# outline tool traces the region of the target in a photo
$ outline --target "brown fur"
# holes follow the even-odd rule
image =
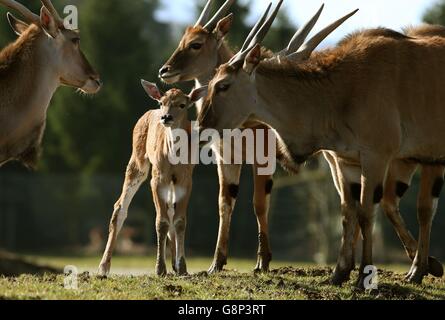
[[[10,85],[18,82],[20,77],[24,74],[24,66],[33,66],[35,63],[34,53],[37,42],[42,33],[41,29],[33,24],[24,34],[15,41],[0,51],[0,89],[0,96],[6,101],[11,101],[6,98],[11,99],[11,93],[14,93],[13,101],[19,110],[23,104],[26,96],[25,92],[33,90],[32,86],[33,74],[31,71],[26,74],[30,81],[26,83],[30,86],[22,87],[16,87]],[[40,154],[42,137],[45,126],[45,123],[36,123],[33,128],[31,126],[28,136],[22,138],[20,142],[14,141],[0,143],[0,164],[11,159],[17,160],[21,162],[29,168],[35,169]],[[1,118],[0,124],[11,120],[7,118]],[[6,105],[0,104],[0,112],[6,109]]]
[[[359,174],[358,178],[362,185],[357,219],[364,237],[362,266],[372,264],[372,224],[374,204],[380,192],[389,163],[393,158],[404,159],[441,159],[445,148],[441,138],[443,112],[439,101],[443,101],[441,85],[444,81],[440,68],[445,68],[445,38],[434,35],[432,31],[424,28],[409,31],[407,36],[385,29],[376,29],[357,32],[339,43],[337,47],[314,54],[309,60],[300,63],[284,59],[273,59],[260,63],[256,70],[255,84],[250,83],[248,75],[238,67],[221,67],[211,82],[208,98],[200,119],[203,128],[210,127],[220,130],[224,127],[235,127],[246,118],[250,117],[274,127],[288,146],[291,154],[299,160],[321,150],[330,150],[338,154],[337,162],[347,159],[353,159]],[[219,82],[231,83],[231,90],[221,96],[215,94],[214,87]],[[346,242],[353,245],[355,230],[351,230]],[[347,270],[353,266],[348,259],[340,265]],[[257,103],[251,98],[257,90],[261,103]],[[234,101],[239,102],[236,111],[228,105]],[[359,285],[363,285],[363,273],[359,279]],[[421,273],[426,269],[423,261]],[[208,108],[213,108],[212,112],[208,114]],[[344,216],[349,221],[351,216]],[[344,275],[340,275],[344,282]]]
[[[156,229],[158,237],[158,251],[156,269],[157,275],[165,275],[167,271],[165,261],[165,247],[168,235],[173,255],[173,269],[180,274],[187,274],[184,252],[184,243],[187,209],[192,187],[192,177],[194,165],[188,164],[172,165],[169,160],[169,131],[161,122],[164,107],[179,109],[179,105],[184,104],[189,105],[189,98],[183,94],[181,90],[171,89],[161,99],[161,109],[149,111],[141,117],[135,126],[133,133],[133,152],[127,168],[125,180],[122,193],[115,205],[113,214],[111,219],[108,242],[99,269],[100,274],[105,276],[110,272],[112,254],[116,244],[118,234],[127,216],[128,209],[133,197],[141,185],[151,173],[151,186],[156,212]],[[187,109],[180,110],[175,121],[175,128],[180,128],[190,132],[190,123],[187,119]],[[175,190],[177,198],[175,203],[169,203],[166,197],[171,187]],[[179,249],[178,256],[175,256],[177,245]]]
[[[35,25],[32,25],[16,41],[10,44],[2,50],[0,52],[0,84],[6,84],[14,75],[16,68],[19,68],[22,61],[30,60],[34,51],[35,42],[42,33],[43,32],[40,28]]]
[[[78,46],[74,44],[73,40],[79,38],[78,32],[66,30],[62,27],[58,29],[53,23],[46,26],[47,31],[58,35],[53,38],[49,38],[38,21],[38,16],[32,16],[34,23],[29,25],[9,15],[10,24],[16,32],[21,34],[18,39],[0,51],[0,166],[9,161],[16,160],[31,168],[35,168],[40,154],[42,140],[46,123],[46,112],[53,94],[60,85],[69,85],[91,93],[96,92],[100,89],[97,73],[93,70]],[[47,16],[50,21],[54,21],[52,17]],[[44,9],[41,14],[48,14]]]

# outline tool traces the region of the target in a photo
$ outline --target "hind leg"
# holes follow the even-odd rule
[[[444,181],[444,167],[440,166],[422,166],[422,170],[420,190],[418,200],[418,208],[419,236],[417,252],[410,271],[407,276],[407,279],[411,282],[420,284],[422,281],[424,276],[428,274],[428,270],[433,268],[433,262],[430,263],[431,259],[428,258],[429,252],[431,228],[433,219],[436,212],[440,194]]]
[[[412,261],[415,256],[417,248],[417,242],[406,227],[405,223],[401,215],[399,205],[401,199],[410,186],[412,178],[417,168],[417,165],[403,161],[395,160],[391,164],[385,184],[383,198],[381,204],[382,209],[394,228],[403,245],[408,256]]]
[[[147,178],[149,169],[149,165],[147,162],[144,168],[140,168],[132,157],[127,167],[125,179],[121,196],[114,206],[114,210],[109,227],[109,235],[105,251],[99,267],[99,276],[107,276],[109,273],[111,265],[111,259],[116,244],[117,236],[120,231],[127,216],[129,206],[134,196],[141,185]]]
[[[171,260],[172,268],[174,272],[177,272],[176,265],[176,233],[175,233],[170,230],[168,234],[168,245],[170,249],[171,256]]]
[[[192,187],[192,183],[190,179],[189,185],[184,188],[187,190],[187,194],[183,198],[177,202],[176,207],[175,213],[173,221],[173,225],[174,231],[176,235],[176,247],[175,268],[177,275],[187,275],[187,268],[185,254],[185,235],[187,223],[187,210]]]
[[[388,173],[387,181],[385,182],[384,195],[381,205],[384,212],[392,224],[405,249],[408,256],[412,262],[415,258],[417,253],[417,242],[407,228],[400,212],[400,201],[411,183],[412,178],[418,166],[415,164],[399,160],[392,161],[392,163]],[[435,257],[428,257],[429,263],[428,272],[434,276],[440,277],[443,273],[443,268],[440,262]]]

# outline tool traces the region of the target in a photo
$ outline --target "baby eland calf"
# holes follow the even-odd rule
[[[164,95],[155,84],[142,80],[142,85],[150,97],[160,103],[160,109],[148,111],[136,124],[133,135],[133,152],[126,171],[126,175],[122,193],[115,205],[110,224],[108,242],[99,269],[99,275],[106,276],[110,270],[112,253],[115,247],[117,236],[120,231],[127,216],[129,206],[136,192],[151,172],[151,186],[156,212],[157,252],[156,274],[161,276],[167,273],[165,259],[166,241],[168,236],[171,243],[173,268],[178,274],[183,275],[187,273],[184,249],[184,239],[186,227],[186,212],[192,188],[192,176],[194,165],[190,164],[182,164],[172,165],[169,156],[173,152],[172,129],[182,129],[191,134],[191,124],[187,117],[187,110],[200,98],[193,93],[189,96],[177,89],[168,90]]]

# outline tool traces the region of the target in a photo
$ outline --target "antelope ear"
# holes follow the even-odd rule
[[[9,12],[7,12],[7,18],[10,25],[14,32],[19,36],[30,26],[28,24],[18,19]]]
[[[193,89],[189,96],[191,103],[194,103],[198,101],[206,96],[208,91],[208,86],[204,86],[202,87]]]
[[[46,7],[42,7],[40,12],[40,16],[41,26],[47,35],[53,38],[57,36],[58,31],[58,27],[56,22],[54,18],[51,14]]]
[[[163,95],[159,89],[156,84],[149,82],[145,80],[141,80],[141,83],[144,89],[149,96],[151,98],[154,100],[159,102],[161,99]]]
[[[258,43],[248,54],[245,59],[243,67],[243,70],[247,73],[251,75],[261,61],[261,47]]]
[[[233,21],[233,13],[230,14],[220,20],[217,25],[214,31],[213,31],[216,36],[217,40],[220,40],[224,38],[229,31],[232,25]]]

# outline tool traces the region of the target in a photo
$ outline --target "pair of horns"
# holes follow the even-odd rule
[[[0,0],[0,4],[2,4],[7,7],[18,12],[30,23],[34,23],[40,25],[40,17],[31,11],[19,2],[12,0]],[[46,8],[57,22],[59,26],[63,26],[63,20],[60,16],[50,0],[41,0],[42,5]]]
[[[249,34],[240,50],[229,62],[230,65],[235,65],[244,60],[248,54],[254,47],[262,42],[270,29],[279,11],[284,0],[280,0],[271,15],[268,17],[269,12],[272,6],[272,3],[270,3],[261,17],[254,26]]]
[[[314,27],[318,20],[324,8],[324,3],[314,16],[301,28],[294,35],[285,49],[278,54],[279,57],[287,57],[292,60],[301,61],[308,59],[312,53],[318,46],[318,45],[347,20],[360,10],[358,9],[355,10],[341,18],[335,21],[320,31],[308,41],[305,43],[307,37]]]
[[[216,0],[208,0],[199,18],[194,27],[200,26],[209,31],[213,31],[217,25],[218,21],[225,17],[228,12],[235,1],[236,0],[227,0],[220,8],[211,19],[211,14],[212,8]]]
[[[324,8],[324,3],[313,17],[296,32],[290,41],[287,47],[278,54],[279,57],[287,57],[294,60],[301,61],[309,58],[311,54],[318,46],[321,42],[341,25],[358,11],[357,9],[339,19],[320,31],[308,41],[305,43],[307,37],[314,27],[318,20]],[[243,45],[240,51],[230,60],[229,64],[233,66],[243,61],[252,49],[263,41],[275,19],[282,4],[283,0],[280,0],[272,14],[267,18],[272,5],[271,2],[261,17],[250,32]]]

